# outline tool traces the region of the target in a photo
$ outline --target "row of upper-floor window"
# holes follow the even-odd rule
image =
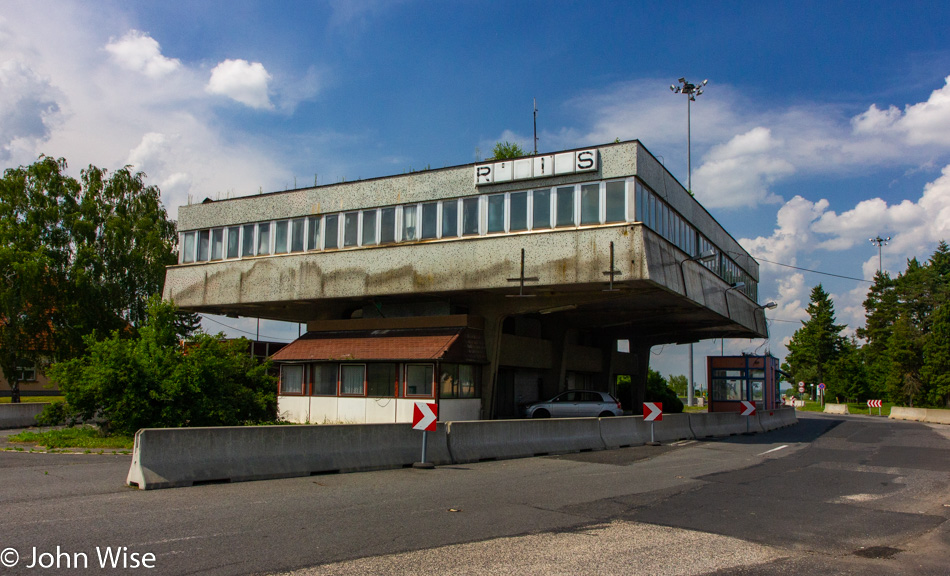
[[[285,363],[280,367],[279,395],[344,396],[383,397],[479,398],[479,381],[480,371],[478,365],[441,362],[437,364],[425,363],[396,363],[392,362],[346,363],[321,362],[317,363]]]
[[[755,281],[648,187],[632,178],[626,180],[606,181],[416,203],[183,232],[181,236],[180,263],[189,263],[280,254],[374,246],[406,242],[466,237],[640,221],[691,256],[713,251],[716,258],[702,261],[709,269],[731,283],[744,282],[743,292],[755,300],[756,292]]]
[[[757,301],[757,281],[704,236],[691,224],[671,207],[651,189],[636,181],[635,204],[635,219],[656,232],[688,254],[692,257],[711,254],[711,258],[706,258],[697,261],[731,284],[743,283],[742,287],[738,289],[752,299]]]

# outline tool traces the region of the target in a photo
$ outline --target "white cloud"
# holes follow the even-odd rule
[[[33,156],[37,144],[48,138],[51,130],[61,119],[60,106],[56,100],[62,96],[52,87],[48,79],[41,77],[24,63],[17,60],[0,61],[0,161],[18,161]]]
[[[903,113],[895,106],[891,106],[885,111],[872,104],[867,111],[855,117],[851,122],[855,134],[881,136],[897,136],[910,146],[931,146],[950,147],[950,75],[945,80],[945,86],[931,93],[927,101],[906,106]]]
[[[771,192],[768,187],[777,180],[795,172],[795,167],[783,157],[783,142],[774,138],[770,129],[757,127],[745,133],[736,136],[726,143],[712,148],[706,156],[703,164],[696,172],[695,181],[704,183],[695,192],[697,199],[705,205],[723,208],[735,208],[763,203],[779,203],[783,200]],[[743,194],[732,194],[737,190],[742,190]]]
[[[147,34],[136,30],[130,30],[120,39],[111,41],[104,47],[117,63],[129,70],[142,73],[151,78],[160,78],[181,69],[181,60],[168,58],[162,55],[159,43]]]
[[[229,59],[220,63],[212,70],[211,77],[206,88],[208,93],[226,96],[250,107],[260,109],[272,109],[273,106],[269,99],[268,86],[271,76],[260,62],[251,63],[241,59],[233,60]]]

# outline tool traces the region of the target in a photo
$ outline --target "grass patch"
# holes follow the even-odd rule
[[[8,437],[7,440],[12,443],[23,443],[40,444],[50,449],[67,448],[110,449],[133,449],[134,437],[117,435],[107,436],[101,436],[97,428],[83,426],[39,432],[32,432],[28,431]]]
[[[50,403],[58,401],[64,401],[64,396],[21,396],[21,403]],[[7,396],[5,397],[0,397],[0,403],[11,403],[11,397]]]

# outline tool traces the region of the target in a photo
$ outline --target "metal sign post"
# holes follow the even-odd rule
[[[413,410],[413,419],[412,426],[414,430],[420,430],[423,432],[421,461],[413,464],[413,468],[424,469],[432,469],[436,466],[432,463],[427,462],[427,432],[436,430],[437,424],[438,404],[429,404],[420,402],[415,404]]]
[[[647,445],[656,446],[660,445],[660,443],[655,441],[654,426],[655,421],[662,421],[662,402],[643,402],[643,415],[644,421],[650,422],[651,426],[651,440]]]

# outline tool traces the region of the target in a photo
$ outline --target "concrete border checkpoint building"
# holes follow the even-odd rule
[[[189,205],[179,208],[180,262],[167,270],[164,297],[190,311],[306,323],[308,332],[273,356],[282,368],[278,408],[287,419],[302,422],[409,422],[415,401],[439,402],[439,420],[517,418],[519,405],[571,388],[610,391],[635,413],[641,411],[651,346],[726,337],[767,337],[764,309],[757,304],[758,264],[637,140],[507,160],[493,161]],[[774,390],[765,390],[759,401],[774,401]],[[618,375],[630,375],[631,385],[618,385]]]

